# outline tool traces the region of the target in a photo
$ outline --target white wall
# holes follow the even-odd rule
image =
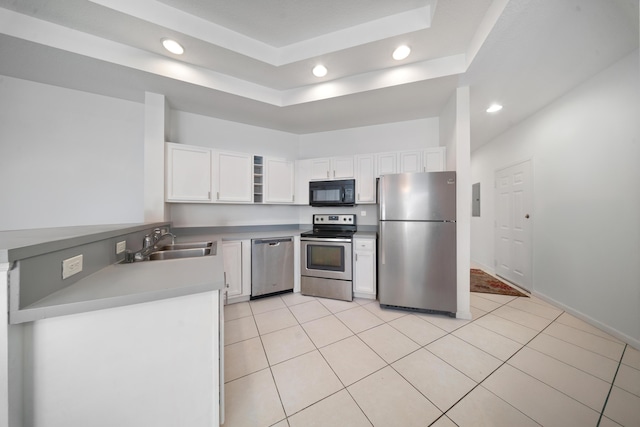
[[[439,125],[440,145],[446,147],[446,171],[456,171],[457,184],[456,188],[457,198],[456,212],[457,218],[456,236],[457,264],[457,309],[456,318],[472,319],[470,308],[470,278],[469,274],[470,264],[470,222],[471,212],[470,199],[471,191],[470,168],[470,95],[468,87],[460,87],[450,98],[440,115]]]
[[[208,147],[217,149],[252,153],[256,155],[279,157],[294,160],[298,158],[298,145],[299,137],[295,134],[264,128],[219,119],[175,110],[171,111],[169,138],[171,142]]]
[[[300,135],[299,154],[300,159],[383,152],[417,149],[439,146],[439,131],[438,118],[428,118],[423,119],[379,125]]]
[[[144,105],[137,103],[8,77],[0,75],[0,230],[25,229],[62,226],[143,222],[143,139]]]
[[[169,115],[169,109],[167,101],[164,95],[146,92],[144,108],[144,162],[143,166],[144,194],[144,223],[167,221],[169,212],[165,199],[165,187],[164,183],[165,171],[165,142],[167,138]]]
[[[533,291],[563,306],[571,312],[640,347],[640,189],[639,95],[640,91],[638,56],[637,51],[589,80],[530,118],[514,127],[472,154],[472,182],[481,182],[481,217],[472,219],[472,260],[492,270],[494,255],[494,176],[496,170],[529,159],[533,162]]]
[[[446,170],[451,171],[456,170],[456,160],[457,156],[456,143],[456,115],[457,109],[456,96],[454,93],[440,115],[439,127],[440,145],[446,147]]]
[[[169,137],[171,142],[208,147],[223,150],[235,151],[295,160],[298,156],[298,135],[289,133],[232,122],[200,115],[175,110],[171,112]],[[175,226],[225,226],[279,224],[298,224],[297,208],[295,206],[223,204],[180,204],[170,204],[170,218]]]

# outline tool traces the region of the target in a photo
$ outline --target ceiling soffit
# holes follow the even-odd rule
[[[246,56],[274,66],[280,66],[400,35],[429,28],[435,8],[435,0],[426,1],[425,6],[364,22],[279,47],[230,29],[173,7],[156,0],[91,0],[92,2],[142,20],[156,24],[168,29],[236,52]],[[184,2],[173,2],[183,5],[188,4]]]

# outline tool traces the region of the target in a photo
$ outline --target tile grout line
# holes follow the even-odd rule
[[[611,382],[611,384],[603,405],[598,421],[597,426],[599,426],[601,422],[604,415],[604,412],[608,403],[609,398],[613,389],[615,381],[619,371],[623,358],[629,344],[625,344],[618,366]]]
[[[287,413],[282,400],[281,394],[272,369],[262,338],[262,335],[258,327],[257,322],[255,318],[255,314],[253,314],[253,309],[251,308],[251,304],[249,304],[252,314],[252,318],[253,318],[261,345],[268,366],[267,367],[271,375],[272,380],[277,393],[280,404],[285,417],[284,419],[287,423],[289,425]],[[283,420],[279,420],[275,424],[280,422]],[[278,297],[283,303],[282,298]]]
[[[485,378],[482,382],[477,385],[479,385],[482,383],[492,375],[500,368],[506,364],[508,364],[509,359],[510,360],[524,348],[528,346],[535,338],[544,333],[544,331],[554,323],[564,312],[563,310],[563,313],[559,314],[556,318],[555,320],[554,320],[537,334],[523,346],[511,356],[502,364],[495,370]],[[579,401],[573,397],[569,395],[547,383],[533,376],[528,373],[523,371],[512,365],[508,365],[528,376],[555,390],[565,396],[584,406],[589,409],[590,409],[595,412],[598,413],[598,411],[585,404],[584,403]],[[574,368],[580,370],[580,371],[599,379],[602,380],[601,378],[596,377],[589,373],[573,366],[567,363],[553,357],[545,354],[546,353],[541,353],[556,360],[566,365]],[[602,418],[604,410],[604,406],[603,409],[600,413],[599,416],[599,420]],[[612,379],[610,391],[613,387],[613,383],[615,380],[615,374],[613,381]],[[520,410],[519,409],[515,407],[508,402],[504,402],[506,403],[518,410]],[[621,359],[618,365],[618,370],[620,365],[622,359]],[[505,399],[501,399],[499,396],[495,396],[497,397],[504,401],[504,400]],[[605,405],[608,398],[608,395],[605,401]],[[536,350],[529,347],[531,349],[535,351],[538,351]],[[591,351],[587,349],[583,350],[589,351]],[[600,420],[597,424],[599,425]],[[616,369],[616,373],[617,375],[617,371]],[[560,340],[563,341],[565,340]],[[458,403],[457,401],[456,404]]]
[[[287,359],[276,364],[277,365],[293,359],[293,358],[302,356],[303,355],[308,354],[314,351],[317,351],[325,362],[329,367],[336,377],[340,382],[342,384],[343,388],[327,396],[326,396],[319,400],[307,406],[302,408],[298,411],[288,416],[285,411],[286,420],[289,425],[288,419],[291,416],[295,415],[316,404],[317,403],[322,401],[338,393],[343,390],[347,390],[347,388],[326,359],[320,350],[320,349],[308,334],[303,325],[300,321],[290,309],[290,306],[285,303],[286,307],[292,315],[296,321],[298,325],[303,331],[305,335],[314,346],[314,350],[309,351],[297,356]],[[319,301],[314,297],[313,301],[317,301],[326,309],[331,313],[327,315],[316,318],[318,319],[309,320],[309,322],[332,316],[336,317],[339,321],[341,320],[325,306]],[[295,305],[301,305],[312,301],[303,302],[298,304],[292,304]],[[272,366],[267,357],[267,361],[269,365],[270,370]],[[280,401],[282,406],[283,406],[282,400],[279,394]],[[277,332],[278,331],[273,331],[269,333]],[[283,330],[288,328],[283,328]],[[361,408],[362,413],[364,413]],[[339,340],[338,342],[343,340]],[[266,356],[266,349],[265,354]],[[275,384],[275,377],[274,382]],[[276,386],[277,389],[277,383]]]
[[[512,358],[531,342],[534,339],[544,331],[553,321],[540,331],[525,344],[523,345],[507,359],[500,362],[503,362],[491,372],[483,379],[479,382],[470,390],[459,399],[442,414],[445,415],[459,403],[467,396],[477,388],[483,384],[486,380],[498,370],[506,364]],[[522,414],[526,417],[537,423],[533,418],[523,412],[518,408],[514,406],[509,402],[506,401],[500,397],[495,395],[491,390],[484,388],[489,392]],[[474,346],[474,347],[479,349],[479,350],[484,352],[484,350],[478,348]],[[442,359],[445,363],[450,364]],[[458,369],[451,365],[454,369]],[[439,356],[434,354],[437,358]],[[454,329],[450,334],[455,331]],[[471,343],[467,343],[469,344],[473,346]],[[502,305],[509,304],[506,303]],[[510,302],[514,300],[508,301]],[[497,309],[501,307],[497,307]],[[467,342],[463,340],[465,343]],[[447,416],[449,419],[451,418]],[[561,313],[558,317],[562,314]],[[467,374],[462,373],[465,375]],[[504,319],[507,320],[509,319]],[[474,321],[470,322],[471,323]]]
[[[472,392],[479,386],[483,384],[486,380],[498,370],[506,364],[517,354],[522,351],[522,348],[527,347],[531,342],[542,334],[552,325],[555,323],[559,323],[574,330],[588,334],[598,338],[607,339],[605,337],[601,337],[596,334],[590,333],[589,331],[585,331],[579,328],[575,328],[571,325],[567,325],[557,320],[566,312],[562,311],[561,313],[552,320],[550,318],[545,320],[551,320],[549,324],[547,325],[524,344],[520,344],[520,343],[506,336],[492,330],[481,325],[477,325],[484,329],[506,338],[510,339],[520,345],[522,346],[504,361],[495,369],[479,382],[470,390],[463,396],[459,399],[445,411],[442,412],[440,416],[433,421],[435,423],[444,416],[450,419],[447,415],[449,411],[462,401],[466,397]],[[480,316],[450,331],[445,330],[435,324],[432,323],[425,319],[420,318],[436,328],[444,331],[446,334],[428,343],[423,346],[416,342],[407,335],[389,323],[399,318],[395,318],[389,321],[387,321],[379,317],[374,313],[369,310],[364,310],[372,314],[383,322],[382,324],[374,326],[370,328],[365,329],[359,333],[367,331],[386,324],[390,326],[394,331],[396,331],[411,341],[419,345],[419,348],[409,353],[398,359],[400,360],[416,352],[421,349],[426,349],[426,345],[427,346],[449,335],[453,335],[455,337],[460,339],[466,343],[486,353],[487,352],[477,347],[461,338],[458,337],[453,333],[463,327],[476,321],[488,314],[492,313],[496,310],[510,303],[519,297],[515,297],[508,301],[503,303],[490,311],[485,312]],[[339,318],[336,314],[344,311],[351,310],[358,307],[353,307],[346,310],[342,310],[334,313],[330,309],[320,302],[321,305],[330,312],[330,313],[325,316],[310,320],[306,323],[328,317],[333,316],[350,331],[353,335],[339,340],[333,343],[327,345],[327,346],[344,340],[353,336],[356,336],[368,348],[385,362],[385,366],[369,374],[364,377],[353,383],[354,384],[372,375],[389,366],[415,389],[424,397],[433,404],[428,398],[413,386],[413,384],[408,380],[399,372],[391,364],[397,362],[397,360],[393,362],[389,363],[383,358],[360,337]],[[356,405],[365,416],[370,423],[371,421],[366,414],[362,409],[353,396],[349,391],[348,388],[336,374],[333,368],[325,358],[320,349],[308,334],[302,323],[298,319],[295,315],[291,310],[291,306],[287,304],[283,300],[285,306],[295,319],[297,324],[301,327],[307,337],[313,345],[315,350],[318,351],[325,362],[336,376],[340,382],[342,384],[343,388],[319,400],[296,412],[296,414],[306,409],[311,406],[328,398],[345,389],[349,395]],[[613,388],[615,380],[619,370],[622,363],[622,358],[623,358],[628,345],[624,343],[625,346],[619,361],[618,362],[618,366],[610,387],[609,392],[603,406],[598,423],[602,420],[609,396]],[[268,366],[271,372],[272,378],[275,385],[275,379],[273,376],[272,366],[268,359],[266,356],[266,350],[263,343],[262,338],[263,334],[260,334],[255,317],[255,314],[253,314],[253,309],[251,309],[251,315],[253,318],[254,323],[258,332],[258,337],[260,337],[262,347],[266,357]],[[572,397],[536,378],[530,375],[523,371],[520,371],[525,374],[535,379],[552,388],[562,394],[591,409],[593,408],[578,401]],[[276,388],[281,405],[285,414],[285,419],[278,421],[279,422],[286,420],[287,424],[289,423],[288,419],[289,417],[284,410],[283,402],[276,384]],[[566,341],[560,338],[554,337],[559,340],[563,341],[576,347],[592,353],[599,354],[592,351],[579,345]],[[560,362],[567,365],[593,376],[593,375],[574,366],[546,354],[547,353],[541,353]],[[517,408],[502,399],[494,394],[498,398],[528,418],[532,419]],[[545,318],[534,313],[530,313],[527,311],[519,308],[511,307],[515,310],[521,311],[528,314],[543,318]],[[520,326],[523,326],[518,323],[508,319],[498,316],[503,320],[514,323]],[[443,361],[454,369],[460,372],[458,369],[451,365],[447,361]],[[492,300],[486,299],[495,303],[497,302]],[[358,304],[359,307],[365,307],[362,305]],[[291,305],[298,305],[303,303],[293,304]],[[466,374],[462,373],[464,375],[469,378]],[[277,331],[272,331],[269,333],[276,332]],[[434,354],[435,357],[440,357]],[[531,346],[527,348],[532,349]],[[316,298],[315,301],[319,301]],[[528,326],[524,326],[530,329]],[[594,378],[602,379],[598,377]],[[437,408],[437,405],[433,405]],[[607,340],[612,342],[611,340]],[[310,352],[306,352],[305,354]],[[286,361],[282,361],[281,363]]]

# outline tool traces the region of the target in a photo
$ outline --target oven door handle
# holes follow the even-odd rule
[[[333,242],[340,243],[351,243],[352,241],[351,239],[345,238],[321,238],[305,237],[300,239],[303,241],[318,242],[335,243]]]

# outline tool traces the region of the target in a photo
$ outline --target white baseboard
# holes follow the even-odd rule
[[[495,276],[495,272],[494,268],[477,261],[473,260],[471,260],[471,268],[478,268],[484,271],[485,272]]]
[[[534,290],[533,290],[532,295],[552,304],[557,307],[587,323],[611,335],[628,344],[636,349],[640,350],[640,340],[623,333],[574,309],[547,296]]]

